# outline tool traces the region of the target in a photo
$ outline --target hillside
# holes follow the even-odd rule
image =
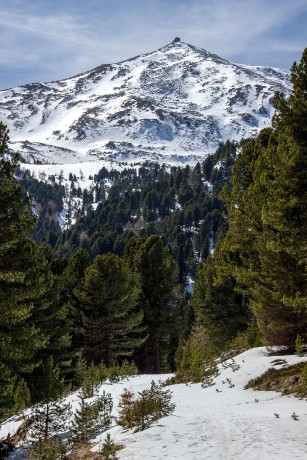
[[[150,429],[135,433],[131,430],[123,430],[113,421],[111,428],[99,434],[91,440],[94,451],[98,451],[109,432],[112,440],[123,445],[124,449],[116,453],[119,459],[132,460],[151,459],[216,460],[220,459],[237,460],[268,460],[276,457],[280,460],[299,459],[306,458],[306,434],[305,429],[307,420],[306,401],[297,399],[293,396],[282,396],[278,393],[249,390],[243,390],[249,380],[264,373],[270,367],[278,368],[307,360],[296,356],[282,356],[287,364],[276,364],[276,356],[268,354],[265,348],[254,348],[218,365],[220,374],[214,379],[213,386],[202,388],[200,384],[182,384],[170,386],[176,406],[174,414],[157,421]],[[114,403],[113,416],[118,417],[118,399],[125,388],[135,393],[149,387],[152,379],[167,378],[167,375],[140,375],[118,383],[105,383],[100,387],[99,394],[111,393]],[[6,436],[9,431],[12,435],[21,422],[14,417],[2,424],[0,432],[0,439]],[[76,392],[67,398],[74,410],[78,407]],[[22,447],[9,458],[20,460],[24,458]]]
[[[272,98],[277,90],[289,95],[291,85],[288,73],[277,69],[244,65],[232,63],[205,50],[183,42],[178,39],[156,51],[114,64],[104,64],[92,70],[65,80],[43,83],[35,83],[0,91],[0,119],[8,125],[13,148],[22,152],[26,162],[40,161],[63,164],[102,160],[124,161],[143,160],[192,163],[203,159],[209,153],[214,152],[220,142],[231,141],[257,135],[261,129],[270,125],[273,113]]]

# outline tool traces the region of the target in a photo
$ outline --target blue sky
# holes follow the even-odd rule
[[[299,61],[303,50],[307,45],[307,0],[301,0],[40,0],[0,0],[0,89],[11,87],[31,82],[55,80],[72,76],[102,64],[116,62],[160,48],[178,36],[184,41],[207,50],[231,61],[248,64],[271,66],[289,70],[294,60]]]

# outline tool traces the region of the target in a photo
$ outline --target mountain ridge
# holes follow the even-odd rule
[[[0,91],[0,118],[9,126],[13,147],[20,150],[21,154],[31,162],[39,156],[45,162],[81,162],[85,161],[137,159],[165,161],[173,157],[186,163],[193,158],[201,160],[214,151],[220,142],[256,136],[261,129],[270,125],[273,112],[272,99],[276,91],[289,92],[291,87],[289,74],[278,69],[233,63],[205,50],[186,43],[177,38],[160,49],[113,64],[103,64],[73,77],[51,82],[33,83]],[[59,155],[62,150],[66,152],[66,156]]]

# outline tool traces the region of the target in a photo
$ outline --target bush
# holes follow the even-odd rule
[[[205,376],[206,372],[206,367],[211,367],[215,355],[215,351],[203,327],[199,325],[195,325],[192,330],[190,336],[180,352],[180,357],[177,362],[176,382],[201,382]]]
[[[44,440],[42,439],[38,440],[36,444],[28,450],[27,460],[59,460],[64,459],[67,449],[62,440],[58,438]]]
[[[113,401],[111,395],[104,393],[94,401],[90,403],[86,402],[83,394],[81,393],[79,397],[80,399],[80,406],[76,411],[71,426],[71,433],[70,440],[73,445],[76,445],[88,442],[91,437],[99,431],[109,428],[111,424],[112,418]]]
[[[85,398],[89,398],[93,397],[96,393],[99,385],[102,382],[101,377],[101,372],[99,367],[95,366],[93,362],[92,362],[90,366],[86,369],[83,381],[82,389]]]
[[[138,374],[138,370],[134,362],[130,363],[126,360],[125,359],[121,365],[120,365],[116,363],[111,366],[111,367],[107,369],[107,375],[111,383],[115,383],[126,378],[130,376],[136,375]]]
[[[122,426],[130,429],[135,427],[135,431],[141,431],[151,426],[154,422],[163,417],[172,414],[175,408],[175,404],[171,402],[172,394],[169,390],[163,389],[163,384],[152,381],[151,387],[138,393],[137,399],[134,399],[134,394],[125,389],[121,397],[120,406],[121,409],[119,418],[117,422]]]
[[[109,433],[108,433],[100,451],[102,455],[104,460],[116,460],[119,458],[116,456],[116,452],[122,449],[123,449],[123,445],[114,443],[111,439],[111,437]]]

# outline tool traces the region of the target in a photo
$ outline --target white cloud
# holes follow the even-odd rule
[[[33,73],[33,82],[38,75],[44,75],[45,80],[70,76],[103,63],[116,62],[144,52],[149,52],[168,43],[176,36],[180,36],[183,40],[204,48],[223,57],[243,62],[269,65],[270,54],[276,60],[302,51],[306,31],[299,36],[296,24],[300,16],[307,13],[306,0],[209,0],[157,0],[153,2],[137,0],[100,0],[74,1],[64,0],[51,2],[12,0],[2,0],[0,15],[0,41],[5,44],[0,54],[0,65],[8,69],[24,68]],[[261,62],[262,55],[265,62]]]

